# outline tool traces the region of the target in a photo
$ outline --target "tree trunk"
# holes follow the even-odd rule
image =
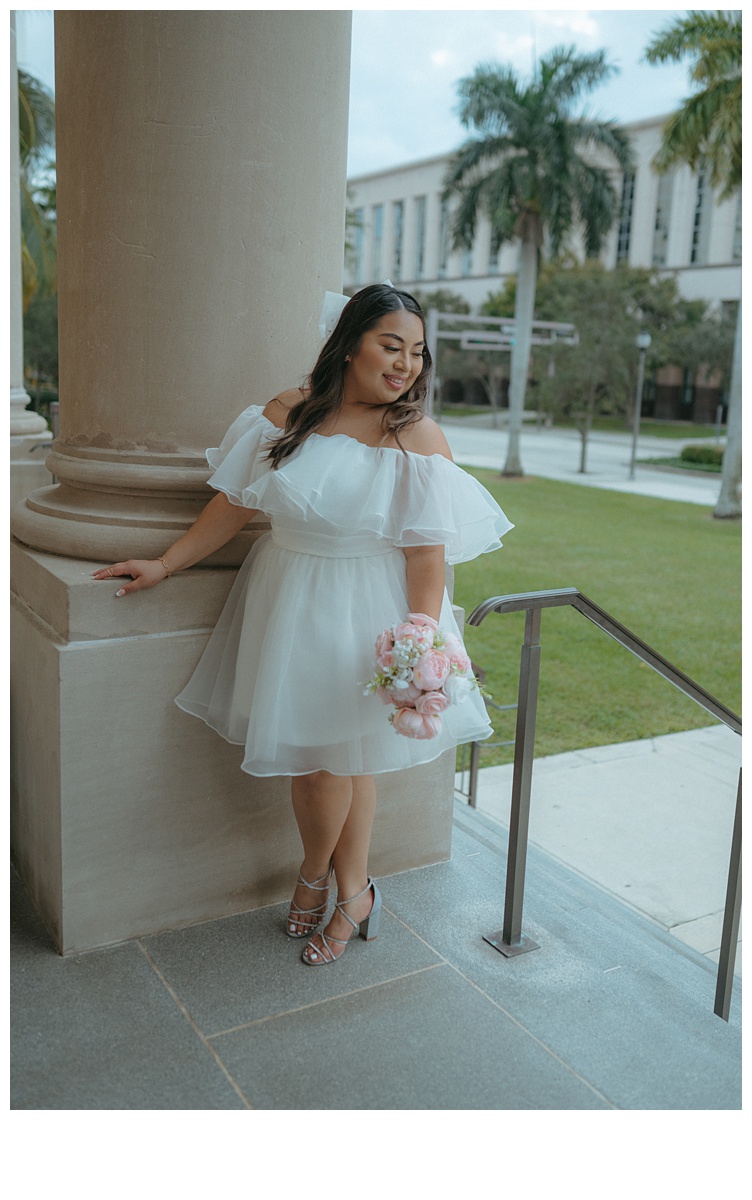
[[[581,439],[579,473],[585,474],[589,431],[591,426],[591,419],[589,415],[585,415],[578,424],[578,427]]]
[[[502,472],[503,476],[523,476],[520,454],[520,443],[531,346],[537,271],[537,248],[534,238],[525,238],[521,240],[515,304],[515,338],[511,353],[509,400],[509,430],[507,456]]]
[[[714,518],[733,518],[741,516],[742,404],[742,305],[740,300],[739,305],[730,385],[727,421],[727,438],[723,461],[721,488],[716,506],[713,512]]]

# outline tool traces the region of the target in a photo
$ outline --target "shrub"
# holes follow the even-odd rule
[[[687,445],[682,449],[680,457],[684,461],[715,466],[721,466],[723,461],[723,448],[718,446],[696,445]]]

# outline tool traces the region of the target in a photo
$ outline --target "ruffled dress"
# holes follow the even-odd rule
[[[500,546],[500,537],[513,526],[482,485],[441,455],[426,456],[391,448],[373,448],[347,435],[312,435],[274,471],[265,454],[280,430],[264,416],[261,406],[250,406],[234,421],[219,447],[206,451],[213,473],[208,482],[236,504],[262,512],[272,525],[254,544],[240,570],[194,674],[175,703],[201,719],[228,741],[245,747],[242,769],[253,776],[303,775],[323,769],[335,775],[375,774],[399,770],[432,760],[457,743],[488,738],[492,731],[478,690],[443,712],[441,733],[435,739],[415,740],[396,733],[388,719],[390,709],[363,688],[374,672],[374,644],[379,632],[405,619],[408,609],[404,547],[441,544],[449,563],[463,562]],[[445,592],[440,627],[461,637]]]

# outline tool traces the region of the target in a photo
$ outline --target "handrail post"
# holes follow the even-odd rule
[[[484,936],[484,940],[509,958],[539,948],[539,944],[521,934],[532,775],[541,649],[540,642],[541,609],[535,607],[526,609],[525,633],[521,654],[508,852],[504,920],[502,930]]]
[[[741,857],[742,835],[742,773],[740,769],[728,878],[715,997],[714,1013],[728,1022],[741,906]]]
[[[477,809],[478,774],[480,758],[480,744],[477,742],[472,742],[470,746],[469,782],[468,805]]]

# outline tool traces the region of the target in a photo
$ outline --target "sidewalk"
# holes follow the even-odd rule
[[[698,504],[711,508],[716,505],[722,478],[695,472],[672,471],[640,464],[640,459],[678,454],[684,444],[705,440],[689,434],[685,439],[658,438],[644,432],[638,440],[635,480],[628,479],[632,440],[631,434],[592,432],[588,440],[587,471],[584,475],[579,472],[581,438],[576,430],[536,428],[526,423],[521,436],[521,459],[525,474],[615,491]],[[441,418],[441,425],[456,461],[461,465],[501,470],[506,457],[508,435],[505,428],[490,428],[490,416],[472,418]]]
[[[531,843],[716,963],[718,959],[741,753],[741,737],[720,724],[708,728],[535,759],[533,770],[530,821]],[[513,768],[510,764],[479,770],[477,810],[508,828]],[[734,972],[741,976],[741,929]]]

